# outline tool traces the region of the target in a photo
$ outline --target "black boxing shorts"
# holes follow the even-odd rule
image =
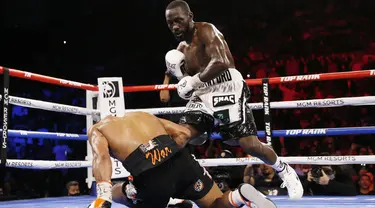
[[[224,140],[237,139],[244,137],[257,135],[257,130],[252,112],[252,111],[247,105],[248,100],[250,97],[250,91],[246,83],[243,79],[241,74],[235,69],[229,69],[217,78],[209,82],[205,83],[205,86],[195,91],[194,95],[187,104],[183,115],[180,120],[180,124],[190,124],[201,133],[208,132],[217,131],[220,133]]]
[[[211,189],[214,183],[209,174],[189,152],[185,147],[184,149],[178,152],[169,159],[156,167],[143,172],[137,176],[133,176],[133,184],[137,191],[136,199],[138,199],[136,203],[130,207],[143,208],[147,208],[151,207],[156,208],[166,208],[170,198],[175,198],[193,200],[198,200],[205,196]],[[122,188],[124,193],[125,184]]]
[[[156,167],[160,165],[169,159],[181,149],[173,139],[168,135],[161,135],[151,140],[146,144],[142,144],[127,157],[122,163],[124,167],[132,176],[136,176],[143,172]]]

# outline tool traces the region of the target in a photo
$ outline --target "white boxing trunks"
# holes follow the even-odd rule
[[[204,86],[195,91],[192,97],[186,106],[185,115],[180,119],[180,123],[193,125],[196,129],[202,133],[206,131],[209,133],[217,126],[224,139],[229,139],[245,137],[251,135],[256,135],[256,128],[253,116],[251,111],[247,105],[247,101],[250,95],[250,92],[240,72],[234,68],[230,68],[218,77],[204,84]],[[228,138],[224,138],[225,134]]]

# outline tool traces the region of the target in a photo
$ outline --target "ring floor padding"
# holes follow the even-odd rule
[[[305,197],[300,200],[290,200],[286,197],[277,196],[275,197],[271,197],[275,202],[279,208],[287,208],[291,207],[298,208],[364,208],[375,207],[375,197],[373,196],[340,197],[330,197],[324,196],[316,197]],[[81,196],[79,197],[67,197],[49,198],[45,198],[29,200],[21,200],[0,202],[0,208],[25,208],[23,207],[32,208],[85,208],[96,198],[92,196]],[[125,206],[118,204],[114,203],[111,208],[124,208]]]

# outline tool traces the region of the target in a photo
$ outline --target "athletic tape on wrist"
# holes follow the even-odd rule
[[[96,184],[97,194],[97,198],[101,198],[112,203],[112,184],[109,182],[100,182]]]

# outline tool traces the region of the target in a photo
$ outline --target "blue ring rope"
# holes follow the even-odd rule
[[[352,135],[375,134],[375,126],[369,126],[365,127],[353,127],[331,128],[304,129],[279,130],[274,130],[271,134],[275,137],[295,137],[318,136],[329,136]],[[55,139],[60,140],[72,140],[87,141],[88,137],[84,134],[61,133],[55,132],[42,132],[34,131],[12,130],[8,130],[8,137],[33,138]],[[215,133],[210,137],[213,139],[221,139],[221,135]],[[258,137],[265,137],[265,132],[263,131],[258,131]]]

